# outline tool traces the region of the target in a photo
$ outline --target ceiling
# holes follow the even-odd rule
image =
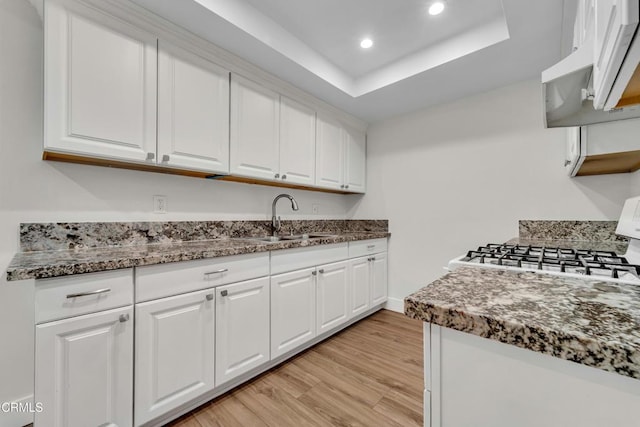
[[[325,101],[369,122],[373,122],[539,76],[541,71],[561,59],[562,47],[568,47],[576,0],[446,0],[445,12],[432,17],[426,12],[432,0],[181,0],[132,0],[138,4],[179,25]],[[366,50],[359,47],[360,39],[370,37],[375,45]]]

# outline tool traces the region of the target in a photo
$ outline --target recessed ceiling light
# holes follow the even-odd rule
[[[373,42],[372,40],[368,38],[364,38],[360,43],[361,48],[366,49],[368,49],[372,47],[373,46]]]
[[[444,2],[440,1],[435,1],[437,2],[432,3],[428,10],[429,14],[432,15],[437,15],[441,13],[444,9],[445,7]]]

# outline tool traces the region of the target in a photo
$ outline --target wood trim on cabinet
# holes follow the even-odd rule
[[[227,181],[237,182],[275,187],[288,188],[339,194],[353,194],[353,193],[331,189],[312,187],[283,182],[271,181],[228,175],[215,175],[210,173],[158,166],[154,164],[132,163],[107,159],[95,158],[72,154],[47,151],[43,151],[43,160],[89,165],[152,172],[170,174]]]
[[[640,169],[640,150],[624,152],[611,153],[589,156],[586,157],[576,176],[584,176],[605,174],[622,173],[634,172]]]

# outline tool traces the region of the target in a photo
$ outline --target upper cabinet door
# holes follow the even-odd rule
[[[599,109],[603,108],[626,54],[639,21],[640,8],[638,0],[597,0],[595,4],[595,51],[593,71],[594,101],[594,108]]]
[[[345,182],[345,189],[351,192],[364,193],[366,188],[366,135],[362,132],[352,130],[344,131],[346,155]]]
[[[325,116],[318,114],[316,128],[316,185],[327,188],[338,189],[344,189],[343,175],[345,162],[344,160],[343,137],[343,131],[340,124]]]
[[[315,111],[305,106],[283,96],[281,97],[280,112],[280,179],[286,182],[307,185],[315,185],[316,116]]]
[[[261,86],[249,80],[233,74],[231,80],[231,118],[230,141],[230,172],[234,175],[273,180],[279,178],[279,120],[280,107],[279,94]]]
[[[145,161],[150,154],[156,152],[156,95],[157,41],[156,37],[99,12],[77,5],[71,9],[53,2],[45,2],[45,150],[103,158],[133,161]]]
[[[166,166],[216,173],[229,173],[229,72],[204,58],[160,40],[159,47],[158,70],[158,148],[157,163]]]

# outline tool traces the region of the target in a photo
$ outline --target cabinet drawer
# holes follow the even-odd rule
[[[375,239],[365,240],[361,241],[349,242],[349,257],[352,258],[357,257],[364,256],[368,254],[378,253],[387,251],[387,238],[381,238],[379,239]]]
[[[271,256],[271,273],[272,275],[333,262],[344,260],[348,258],[348,248],[347,243],[335,244],[292,249],[288,250],[274,251]]]
[[[269,275],[269,253],[263,253],[232,256],[193,261],[138,267],[136,269],[136,302],[140,302],[184,293],[254,278],[265,276]]]
[[[118,270],[69,276],[47,279],[37,280],[35,290],[35,311],[36,323],[41,323],[133,304],[133,269]]]

